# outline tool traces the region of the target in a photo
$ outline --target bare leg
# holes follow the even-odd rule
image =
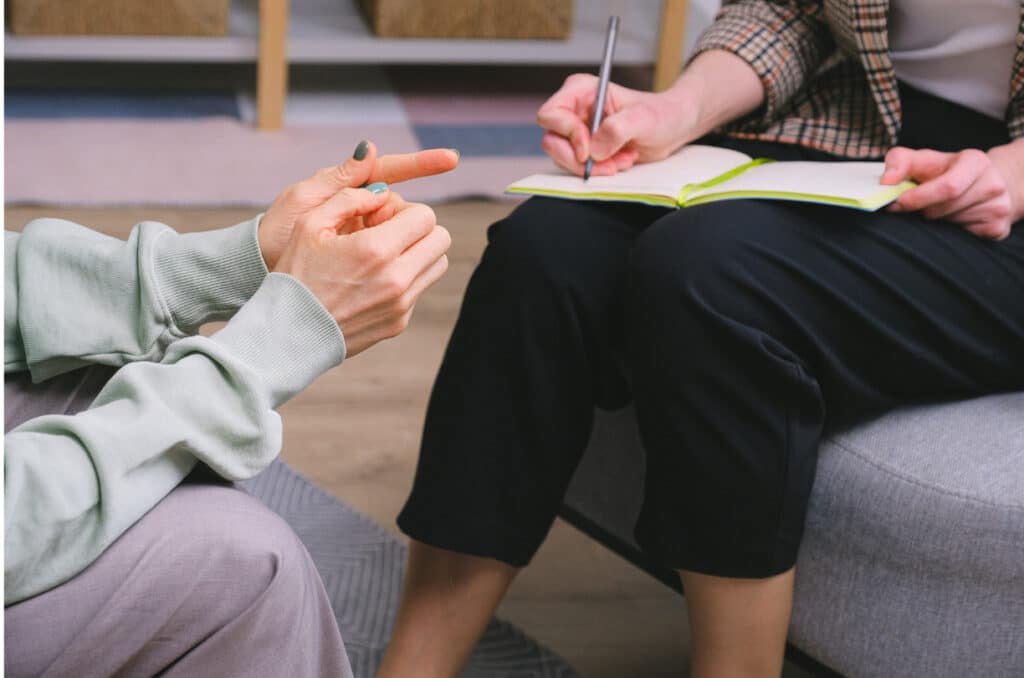
[[[412,541],[400,608],[392,638],[378,673],[378,678],[405,677],[414,675],[419,678],[454,677],[464,664],[518,571],[516,568],[496,560],[452,552]]]
[[[767,579],[748,579],[726,578],[681,571],[691,626],[692,656],[692,678],[745,678],[778,677],[782,671],[786,638],[792,605],[794,568],[784,573]]]

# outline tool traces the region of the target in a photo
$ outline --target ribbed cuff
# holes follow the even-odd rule
[[[256,237],[261,215],[228,228],[196,233],[180,234],[168,231],[160,238],[155,251],[155,273],[160,291],[178,328],[188,334],[196,332],[201,325],[207,322],[228,319],[257,291],[268,272]]]
[[[297,279],[282,273],[270,273],[256,292],[223,329],[212,336],[212,340],[229,348],[261,377],[269,390],[272,406],[277,407],[301,391],[327,370],[341,363],[346,353],[344,338],[335,320],[314,295]]]

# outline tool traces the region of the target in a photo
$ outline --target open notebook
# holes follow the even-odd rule
[[[915,184],[909,181],[893,186],[880,186],[884,162],[815,162],[793,161],[776,162],[767,158],[755,159],[737,151],[702,145],[692,145],[685,147],[665,160],[637,165],[615,176],[592,176],[586,183],[579,177],[567,173],[535,174],[514,183],[507,188],[506,192],[587,200],[629,201],[671,207],[683,207],[720,200],[743,198],[758,198],[812,202],[873,211],[891,202]]]

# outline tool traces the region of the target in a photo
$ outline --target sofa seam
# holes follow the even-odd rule
[[[970,496],[907,476],[881,464],[867,457],[866,455],[834,437],[830,437],[826,440],[861,460],[865,463],[892,477],[920,488],[929,490],[941,495],[957,498],[967,502],[985,506],[1024,512],[1024,504],[1002,504]]]

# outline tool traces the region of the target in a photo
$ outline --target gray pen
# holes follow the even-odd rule
[[[608,23],[602,64],[599,74],[597,95],[591,129],[591,137],[598,132],[602,119],[604,107],[610,76],[614,51],[620,19],[616,16],[611,16]],[[589,157],[585,164],[583,177],[585,181],[589,179],[593,165],[593,159]]]

